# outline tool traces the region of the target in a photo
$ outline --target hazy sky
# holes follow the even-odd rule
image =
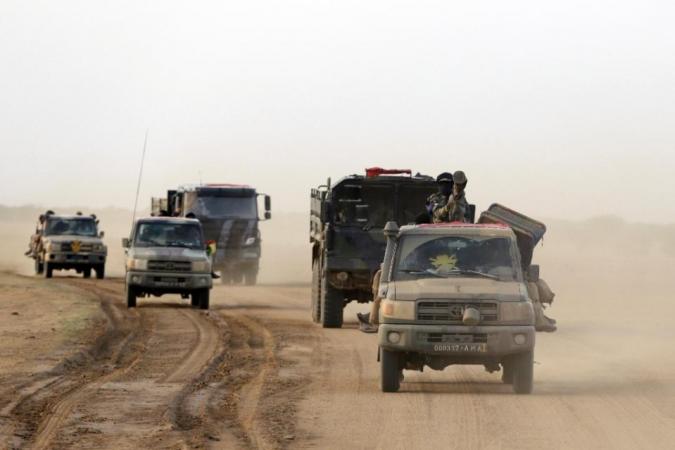
[[[409,168],[435,175],[438,171],[464,169],[469,176],[468,197],[483,207],[496,200],[536,216],[585,218],[597,214],[615,214],[630,220],[675,222],[675,7],[672,2],[642,1],[378,1],[104,1],[0,1],[0,204],[132,206],[144,132],[150,130],[141,204],[170,187],[197,180],[250,183],[273,195],[275,210],[306,211],[310,186],[374,165]]]

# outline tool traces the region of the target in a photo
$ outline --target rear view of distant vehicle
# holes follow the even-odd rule
[[[122,239],[126,254],[126,265],[125,288],[128,307],[135,307],[139,297],[154,296],[161,296],[165,294],[178,294],[185,299],[190,298],[192,306],[204,309],[209,309],[210,290],[212,286],[211,263],[200,222],[192,219],[166,217],[139,219],[133,226],[130,238]]]
[[[80,214],[74,215],[58,215],[49,213],[40,217],[40,221],[37,229],[31,240],[31,249],[27,254],[35,260],[35,274],[42,274],[47,278],[51,278],[54,270],[75,270],[86,278],[90,277],[93,270],[99,280],[105,277],[105,266],[107,254],[107,247],[102,243],[103,232],[98,232],[98,221],[94,215],[86,216]]]
[[[243,283],[253,286],[257,281],[261,251],[261,236],[258,225],[261,220],[271,219],[271,201],[270,196],[258,193],[255,188],[243,185],[223,184],[208,184],[193,186],[183,186],[176,190],[169,190],[166,198],[152,198],[152,216],[195,217],[202,225],[206,241],[215,243],[216,250],[213,259],[214,270],[219,271],[223,283]],[[264,216],[260,217],[257,198],[264,196]]]

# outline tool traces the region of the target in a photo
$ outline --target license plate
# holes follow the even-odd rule
[[[435,345],[434,343],[433,350],[439,352],[466,353],[483,353],[487,352],[487,343],[458,343],[454,344],[446,343],[440,343]]]
[[[177,278],[161,278],[160,280],[155,283],[160,286],[173,287],[178,286],[181,284],[178,280]]]

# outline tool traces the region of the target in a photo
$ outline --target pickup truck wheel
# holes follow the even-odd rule
[[[83,274],[83,278],[90,278],[91,276],[91,271],[92,271],[91,267],[86,267],[88,268],[84,268],[82,272]]]
[[[42,274],[44,271],[44,265],[37,257],[34,261],[34,266],[35,274],[38,275]]]
[[[314,258],[312,266],[312,274],[311,297],[311,316],[314,323],[320,322],[321,318],[321,311],[320,306],[321,298],[320,297],[321,289],[320,260],[318,258]]]
[[[52,276],[53,268],[52,268],[50,263],[49,262],[45,262],[44,265],[44,271],[43,273],[45,278],[52,278]]]
[[[136,307],[136,299],[137,301],[135,289],[131,286],[126,286],[126,291],[127,307],[130,308]]]
[[[506,384],[513,384],[514,374],[514,369],[513,364],[510,359],[502,362],[502,382]]]
[[[199,295],[200,301],[199,305],[200,309],[204,310],[208,310],[209,309],[210,297],[210,290],[206,289],[201,292],[201,295]]]
[[[533,367],[534,363],[533,356],[533,351],[527,352],[514,356],[514,365],[513,388],[515,393],[520,394],[530,394],[533,389]]]
[[[344,295],[338,290],[333,288],[327,281],[325,275],[321,279],[321,284],[320,311],[321,323],[324,328],[341,328],[343,323]]]
[[[201,298],[200,300],[201,295],[201,291],[193,291],[190,296],[191,306],[195,308],[200,306]]]
[[[399,353],[390,351],[381,348],[380,352],[381,358],[380,362],[381,370],[381,388],[382,392],[398,392],[400,385],[402,371]]]
[[[256,284],[257,282],[258,270],[256,269],[248,269],[244,274],[244,284],[248,286],[252,286]]]
[[[96,266],[95,270],[97,279],[104,279],[105,275],[105,268],[104,264],[99,264],[101,265]]]

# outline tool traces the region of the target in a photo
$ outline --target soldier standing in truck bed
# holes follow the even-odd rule
[[[433,223],[454,222],[468,222],[467,216],[469,207],[465,194],[465,190],[468,180],[463,171],[456,171],[452,176],[453,181],[452,194],[449,196],[445,205],[436,208],[433,212]]]

